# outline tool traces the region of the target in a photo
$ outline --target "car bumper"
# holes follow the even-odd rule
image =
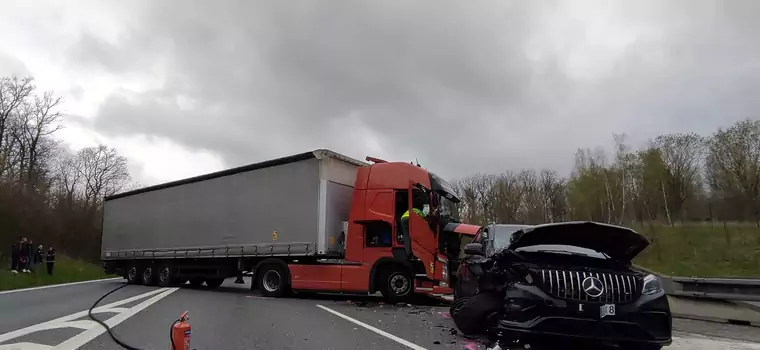
[[[505,318],[499,321],[495,329],[499,333],[516,335],[523,338],[554,336],[597,341],[649,343],[668,346],[672,341],[672,325],[668,302],[666,295],[643,296],[635,302],[616,305],[616,315],[600,318],[600,304],[559,299],[546,295],[536,287],[526,286],[516,286],[506,294],[509,301]]]

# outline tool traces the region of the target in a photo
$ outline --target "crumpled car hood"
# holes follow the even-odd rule
[[[544,224],[521,229],[513,234],[509,248],[513,250],[523,247],[538,245],[570,245],[594,250],[603,253],[616,260],[629,262],[649,245],[649,241],[644,237],[630,228],[594,222],[581,221],[579,222],[567,222]]]

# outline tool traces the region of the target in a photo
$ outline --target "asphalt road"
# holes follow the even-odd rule
[[[274,299],[258,296],[244,287],[227,282],[217,290],[126,286],[104,300],[97,315],[112,326],[117,336],[134,347],[145,349],[167,349],[170,324],[184,311],[189,311],[192,330],[192,349],[247,349],[256,348],[281,349],[486,349],[485,344],[465,338],[457,334],[445,306],[430,306],[386,305],[371,297],[355,298],[324,296],[305,298]],[[63,350],[84,349],[89,350],[118,348],[102,327],[89,320],[85,312],[97,298],[124,283],[120,281],[108,281],[0,294],[0,350],[58,349]],[[674,319],[675,330],[673,350],[731,349],[740,350],[760,350],[760,331],[756,328]]]

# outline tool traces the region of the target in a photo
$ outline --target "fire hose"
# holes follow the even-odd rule
[[[169,338],[171,346],[171,350],[190,350],[189,343],[190,326],[185,322],[189,319],[186,311],[176,320],[171,325],[169,334]],[[92,305],[88,311],[88,317],[99,324],[104,327],[112,340],[124,349],[133,350],[143,350],[128,344],[117,337],[112,331],[111,327],[101,320],[94,317],[93,311],[101,301],[113,293],[129,285],[125,283],[103,295]],[[184,335],[183,339],[175,339],[175,330]],[[175,340],[182,341],[181,346],[178,348]]]

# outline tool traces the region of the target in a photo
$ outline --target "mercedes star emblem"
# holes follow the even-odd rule
[[[585,293],[591,297],[596,298],[600,297],[604,291],[604,286],[601,280],[595,277],[586,277],[582,282],[582,287]]]

